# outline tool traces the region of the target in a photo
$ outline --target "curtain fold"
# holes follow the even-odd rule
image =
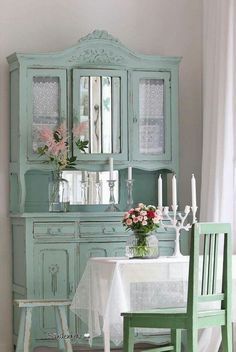
[[[201,201],[201,210],[200,217],[201,221],[213,221],[230,222],[235,230],[235,214],[236,210],[235,203],[235,124],[236,98],[235,75],[236,56],[235,49],[236,38],[235,31],[235,10],[236,0],[203,0],[203,108],[203,147],[202,170]]]

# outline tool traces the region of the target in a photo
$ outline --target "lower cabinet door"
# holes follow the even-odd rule
[[[107,243],[99,242],[95,242],[93,243],[80,243],[79,248],[80,246],[79,253],[79,268],[80,268],[79,272],[80,276],[80,279],[85,269],[88,259],[92,257],[124,257],[125,255],[125,242],[113,242]]]
[[[76,272],[77,267],[76,262],[76,244],[55,243],[53,244],[36,244],[34,247],[34,285],[35,299],[49,299],[53,300],[60,299],[72,299],[75,292]],[[38,339],[54,339],[56,330],[55,317],[54,308],[50,307],[48,308],[41,308],[33,313],[33,322],[34,330],[33,335]],[[68,310],[68,314],[69,330],[72,335],[75,331],[75,315]]]

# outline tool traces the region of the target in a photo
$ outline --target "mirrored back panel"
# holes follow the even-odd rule
[[[88,149],[87,153],[94,154],[98,153],[101,154],[109,153],[118,154],[121,152],[121,77],[111,76],[80,76],[79,92],[77,92],[79,99],[79,121],[75,121],[74,132],[80,139],[89,141]]]
[[[79,204],[83,205],[88,204],[109,204],[109,196],[110,196],[108,183],[109,177],[109,172],[105,171],[100,172],[80,171],[63,171],[63,178],[67,179],[69,183],[70,187],[70,204]],[[114,180],[116,180],[114,190],[114,194],[116,203],[119,203],[119,172],[114,170],[113,175]]]

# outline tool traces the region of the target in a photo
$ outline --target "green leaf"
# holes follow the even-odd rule
[[[76,157],[74,156],[70,158],[67,160],[71,163],[74,163],[72,162],[76,161]]]
[[[83,152],[86,152],[85,148],[86,150],[88,147],[89,141],[83,141],[79,139],[75,142],[75,143],[79,150]]]

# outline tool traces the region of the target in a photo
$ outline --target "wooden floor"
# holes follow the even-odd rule
[[[93,351],[94,352],[102,352],[105,350],[101,349],[95,349],[97,348],[92,349],[86,346],[87,347],[79,346],[81,347],[76,347],[72,350],[74,351],[85,352]],[[59,349],[55,348],[38,347],[34,349],[34,352],[58,352],[58,350]],[[135,350],[137,352],[142,351],[146,349],[150,349],[150,347],[154,347],[149,344],[137,344]],[[114,349],[112,348],[111,352],[120,352],[123,350],[121,349]]]

